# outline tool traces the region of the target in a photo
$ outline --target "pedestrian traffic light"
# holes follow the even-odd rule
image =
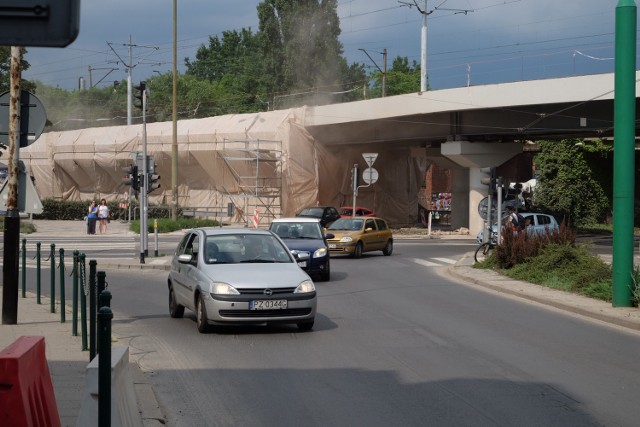
[[[149,173],[148,176],[148,185],[147,192],[150,193],[155,190],[159,188],[160,188],[160,183],[158,182],[160,178],[160,175],[156,174]]]
[[[146,83],[145,81],[141,81],[139,85],[133,87],[136,91],[133,95],[138,101],[139,99],[139,103],[134,102],[135,107],[144,110],[144,97],[145,99],[144,93],[146,89]]]
[[[481,168],[480,171],[482,175],[480,181],[484,185],[489,185],[488,194],[495,198],[496,188],[496,173],[495,168],[491,167]]]
[[[131,186],[135,191],[139,191],[138,180],[138,169],[136,165],[130,165],[122,169],[126,172],[123,178],[123,183],[128,186]]]

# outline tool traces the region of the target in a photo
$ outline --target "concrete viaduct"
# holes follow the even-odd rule
[[[442,166],[455,170],[452,192],[457,208],[452,212],[451,227],[468,227],[472,236],[482,229],[483,222],[477,211],[478,202],[485,196],[488,188],[480,183],[481,168],[498,166],[521,152],[526,141],[572,138],[612,138],[613,132],[614,74],[603,74],[437,90],[362,101],[313,107],[305,119],[304,127],[325,146],[337,148],[342,145],[361,146],[363,153],[373,144],[404,148],[413,147],[426,150],[428,159]],[[636,72],[636,94],[640,74]]]

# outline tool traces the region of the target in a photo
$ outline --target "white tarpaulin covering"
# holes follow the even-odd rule
[[[359,164],[362,171],[366,166],[361,154],[374,148],[342,146],[327,147],[312,138],[302,125],[307,108],[302,108],[261,113],[230,115],[200,119],[182,120],[177,123],[178,147],[178,191],[180,207],[225,212],[228,202],[235,205],[234,220],[246,223],[257,208],[261,214],[260,225],[270,222],[268,218],[293,215],[304,206],[320,204],[339,206],[352,204],[351,170],[354,164]],[[85,200],[96,199],[121,200],[128,189],[123,182],[124,168],[133,164],[132,153],[143,152],[143,126],[131,125],[45,133],[33,144],[20,150],[20,158],[34,177],[41,199]],[[359,191],[358,205],[369,206],[394,224],[413,224],[417,213],[417,193],[424,178],[425,160],[421,152],[390,147],[376,147],[380,154],[374,165],[381,174],[378,183]],[[150,204],[171,204],[172,144],[172,121],[147,124],[147,154],[154,157],[155,173],[160,175],[161,188],[150,194]]]

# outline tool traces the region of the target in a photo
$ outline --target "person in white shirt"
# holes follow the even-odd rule
[[[107,225],[109,217],[109,209],[104,198],[103,198],[98,208],[98,214],[99,228],[100,234],[105,234],[107,230]]]

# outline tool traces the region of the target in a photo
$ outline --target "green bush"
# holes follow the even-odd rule
[[[92,200],[80,201],[67,201],[55,199],[43,199],[43,213],[34,216],[34,219],[53,220],[81,220],[86,216],[88,208]],[[112,220],[127,220],[129,216],[129,208],[122,208],[118,205],[123,202],[115,201],[109,201],[107,204],[110,214]],[[150,205],[147,214],[149,218],[171,218],[171,206]],[[131,203],[132,216],[139,218],[140,212],[138,201],[134,199]],[[182,213],[181,209],[178,209],[178,217]]]
[[[610,265],[605,262],[591,252],[586,246],[578,245],[569,245],[565,243],[550,243],[541,248],[537,256],[528,259],[524,262],[502,272],[509,277],[575,293],[611,302],[611,281],[612,273]]]

